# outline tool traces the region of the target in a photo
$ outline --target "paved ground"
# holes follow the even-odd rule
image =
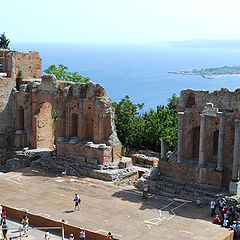
[[[14,240],[20,240],[20,232],[18,231],[19,227],[22,227],[22,224],[18,223],[19,222],[13,221],[8,219],[7,221],[7,225],[9,228],[9,230],[7,234],[8,240],[10,237]],[[31,240],[44,239],[45,233],[45,231],[40,230],[33,228],[30,227],[29,229],[29,233],[28,237],[24,237],[24,235],[21,239]],[[51,231],[50,234],[50,239],[53,240],[61,240],[61,236],[55,235],[56,234],[51,234]]]
[[[70,223],[80,226],[93,231],[104,233],[111,231],[114,235],[126,240],[165,239],[170,239],[199,240],[204,239],[213,240],[222,239],[229,234],[228,230],[220,227],[211,223],[212,219],[209,216],[209,207],[203,207],[197,208],[194,204],[181,200],[174,199],[174,200],[159,196],[153,196],[147,201],[142,200],[141,193],[132,186],[125,185],[117,186],[112,183],[88,178],[64,177],[59,177],[47,173],[37,169],[26,168],[16,172],[11,172],[0,175],[0,184],[1,194],[0,201],[5,204],[10,206],[27,209],[34,213],[36,213],[56,219],[64,219]],[[73,212],[73,198],[76,191],[78,192],[82,199],[80,211]]]

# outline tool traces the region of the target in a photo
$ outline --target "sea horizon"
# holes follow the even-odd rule
[[[212,67],[230,66],[240,64],[240,40],[233,40],[234,44],[230,40],[222,41],[217,40],[203,41],[184,41],[159,43],[129,44],[110,44],[56,43],[14,43],[9,47],[21,51],[38,50],[43,61],[43,71],[48,67],[53,64],[57,65],[62,64],[68,67],[70,71],[76,71],[86,77],[90,77],[90,80],[101,84],[106,90],[106,94],[114,101],[119,101],[127,94],[134,103],[144,103],[145,107],[141,112],[148,111],[152,108],[155,109],[157,105],[166,105],[169,98],[174,94],[179,95],[181,90],[191,88],[197,90],[207,90],[212,91],[216,89],[227,88],[232,91],[239,87],[240,76],[226,76],[209,79],[205,79],[200,76],[178,75],[167,73],[173,71],[197,69]]]

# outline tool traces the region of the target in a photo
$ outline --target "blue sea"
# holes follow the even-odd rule
[[[169,71],[191,70],[197,68],[229,66],[240,64],[240,42],[224,42],[194,42],[174,42],[139,44],[80,44],[60,43],[56,44],[50,43],[15,43],[10,46],[20,51],[38,50],[43,61],[43,70],[53,64],[62,64],[68,67],[70,71],[76,71],[84,76],[88,76],[93,81],[102,84],[105,88],[108,96],[114,101],[118,101],[128,94],[134,103],[144,103],[146,107],[141,111],[147,111],[151,108],[155,109],[157,105],[166,105],[169,97],[175,93],[179,95],[181,90],[189,88],[196,89],[215,90],[213,89],[228,88],[233,91],[240,86],[240,77],[235,76],[221,77],[210,79],[205,79],[199,76],[193,76],[169,74]]]

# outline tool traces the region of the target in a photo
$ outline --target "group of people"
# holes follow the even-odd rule
[[[1,226],[0,235],[0,239],[5,240],[7,240],[7,235],[8,227],[6,221],[6,215],[7,217],[6,209],[0,205],[0,222]]]
[[[211,217],[214,217],[213,222],[213,223],[218,224],[224,227],[234,230],[234,239],[240,239],[240,210],[235,208],[234,206],[231,206],[225,202],[224,198],[223,198],[217,201],[215,198],[213,198],[210,203],[211,213]]]

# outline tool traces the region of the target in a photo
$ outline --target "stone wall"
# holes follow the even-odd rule
[[[220,172],[216,172],[214,168],[207,167],[205,168],[200,168],[196,165],[190,164],[185,163],[185,164],[175,162],[159,160],[159,169],[161,174],[165,176],[181,179],[187,180],[188,181],[201,183],[206,184],[208,184],[219,187],[219,190],[223,189],[222,188],[222,173]]]
[[[240,93],[239,89],[232,92],[227,89],[216,90],[212,92],[206,91],[198,91],[190,89],[181,91],[180,102],[177,108],[178,113],[180,113],[182,119],[179,123],[179,129],[182,134],[182,139],[178,138],[180,143],[178,155],[180,156],[178,161],[189,159],[196,159],[202,165],[212,164],[214,167],[223,172],[222,186],[227,187],[231,178],[231,174],[233,166],[233,152],[235,128],[235,120],[240,118],[239,110],[240,104]],[[202,114],[204,124],[202,127],[202,131],[205,134],[201,137],[201,116]],[[219,140],[221,136],[223,147],[220,148],[220,158],[219,155]],[[202,139],[202,146],[201,150],[202,152],[201,160],[199,151],[201,138]],[[223,135],[219,136],[221,130]],[[221,129],[221,120],[222,122],[222,131]]]
[[[60,156],[68,156],[76,159],[80,156],[86,157],[86,161],[96,161],[96,164],[106,164],[110,162],[118,162],[121,158],[121,145],[116,135],[114,120],[114,114],[110,100],[105,95],[105,90],[101,85],[91,82],[84,84],[70,82],[66,83],[58,82],[54,75],[44,75],[41,82],[30,82],[27,84],[22,84],[19,91],[17,90],[12,91],[10,104],[11,106],[11,113],[9,116],[11,120],[10,128],[16,139],[9,138],[10,146],[20,148],[27,145],[34,148],[44,148],[53,149],[56,141],[57,153]],[[55,137],[54,143],[54,132],[53,115],[57,114]]]

